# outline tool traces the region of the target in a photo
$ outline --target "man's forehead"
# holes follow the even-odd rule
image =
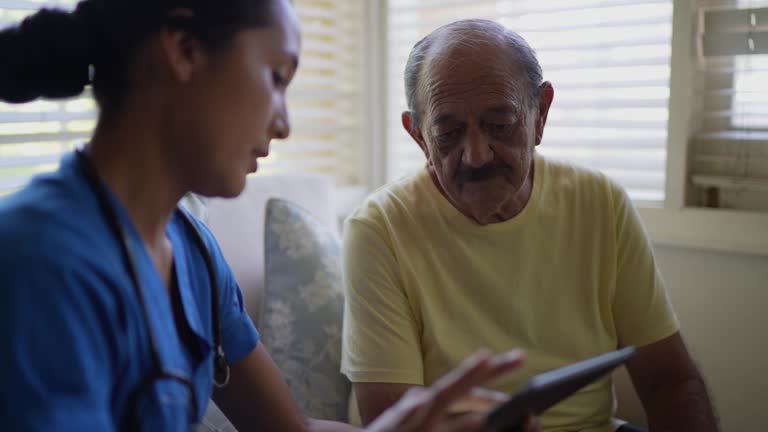
[[[482,95],[504,100],[522,98],[528,82],[521,64],[516,63],[512,50],[497,43],[476,43],[470,44],[459,41],[448,45],[444,43],[432,50],[422,71],[421,84],[422,95],[429,103],[439,103],[446,98],[452,99],[473,98]]]
[[[512,101],[495,104],[474,104],[474,106],[459,103],[453,104],[447,104],[440,106],[436,106],[428,110],[429,125],[437,126],[451,123],[461,120],[467,115],[508,117],[512,116],[516,117],[522,114],[518,104]]]
[[[430,80],[425,80],[422,95],[425,109],[437,116],[460,111],[470,111],[480,114],[505,114],[518,112],[525,100],[526,94],[525,80],[517,80],[512,78],[509,73],[496,73],[489,71],[468,76],[459,72],[445,71],[437,75]]]

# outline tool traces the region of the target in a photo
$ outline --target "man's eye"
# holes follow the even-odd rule
[[[503,135],[512,132],[514,125],[510,124],[498,123],[490,123],[485,126],[491,133],[496,134]]]
[[[443,141],[448,141],[453,140],[459,137],[462,131],[459,127],[443,132],[439,132],[436,136],[438,140]]]

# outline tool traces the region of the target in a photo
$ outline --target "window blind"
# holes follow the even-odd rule
[[[696,65],[696,79],[703,92],[695,104],[697,119],[692,145],[692,167],[691,180],[695,189],[696,205],[753,210],[768,210],[768,85],[768,1],[748,0],[699,0],[699,46]]]
[[[334,177],[338,186],[355,186],[363,183],[363,130],[364,112],[362,98],[364,79],[363,46],[364,16],[363,3],[359,0],[293,0],[302,28],[302,50],[299,70],[288,91],[288,104],[293,134],[286,140],[273,142],[270,155],[260,166],[261,172],[310,172],[323,174]]]
[[[454,0],[391,0],[389,8],[389,150],[388,177],[392,179],[424,166],[424,158],[419,148],[400,127],[400,114],[406,107],[404,92],[403,71],[411,47],[421,38],[440,25],[465,18],[485,18],[494,20],[521,34],[537,52],[546,79],[554,84],[555,95],[542,142],[538,149],[544,155],[569,161],[604,172],[626,187],[631,197],[639,201],[660,202],[664,200],[672,18],[672,0],[477,0],[470,2]]]
[[[362,51],[363,11],[359,0],[295,0],[294,4],[303,30],[301,63],[299,71],[288,91],[288,102],[293,135],[286,140],[273,143],[271,154],[260,165],[260,172],[313,172],[333,176],[341,186],[361,183],[362,173],[361,139]],[[33,175],[56,169],[62,155],[86,141],[92,133],[98,109],[88,93],[78,98],[62,101],[41,100],[26,104],[0,104],[0,197],[21,188]],[[0,0],[0,29],[15,23],[42,7],[75,8],[76,0],[43,1],[21,0]]]

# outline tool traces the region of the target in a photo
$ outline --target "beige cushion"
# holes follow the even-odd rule
[[[282,198],[296,203],[308,211],[321,223],[337,233],[337,228],[332,182],[329,178],[317,175],[256,175],[248,178],[245,190],[237,199],[211,199],[208,205],[208,225],[216,237],[244,295],[245,305],[254,323],[258,326],[261,315],[264,292],[264,234],[266,202],[271,198]]]

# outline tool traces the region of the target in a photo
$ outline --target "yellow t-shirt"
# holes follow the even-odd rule
[[[527,350],[527,366],[494,388],[511,392],[532,375],[628,345],[643,346],[676,333],[678,325],[654,261],[649,241],[636,213],[624,191],[601,174],[547,159],[536,153],[533,190],[529,202],[519,215],[502,223],[481,226],[464,216],[441,195],[426,170],[377,190],[347,221],[344,232],[344,279],[347,296],[344,327],[342,371],[354,382],[430,384],[481,347],[499,352],[518,347]],[[610,376],[589,385],[541,416],[543,431],[610,431],[614,400]]]

